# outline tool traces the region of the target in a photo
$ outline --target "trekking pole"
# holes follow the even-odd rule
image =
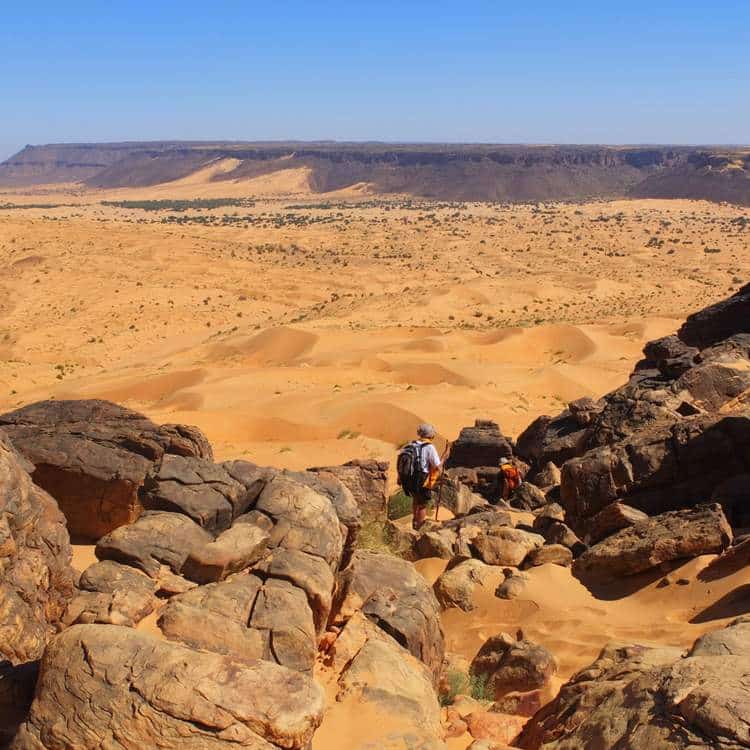
[[[438,494],[436,506],[435,521],[438,521],[438,516],[440,507],[442,491],[444,482],[444,462],[450,451],[451,444],[448,440],[441,459],[441,472],[438,482],[439,480]]]

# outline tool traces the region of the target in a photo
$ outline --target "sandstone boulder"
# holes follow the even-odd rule
[[[606,506],[588,522],[586,538],[589,544],[596,544],[600,541],[618,531],[648,519],[648,515],[644,512],[620,502],[615,502]]]
[[[265,659],[299,671],[308,672],[312,669],[316,652],[316,635],[312,612],[304,592],[290,583],[279,579],[262,580],[254,575],[242,575],[226,581],[199,587],[183,594],[172,597],[163,609],[159,621],[159,626],[167,638],[193,647],[228,655],[239,660]]]
[[[571,567],[573,560],[573,553],[568,547],[561,544],[546,544],[543,546],[535,549],[530,552],[525,559],[523,565],[525,568],[529,568],[539,566],[546,564],[555,564],[564,567]]]
[[[193,519],[197,524],[213,533],[217,533],[229,528],[234,518],[249,510],[249,498],[244,486],[232,478],[222,466],[206,460],[190,457],[165,455],[146,478],[141,495],[143,506],[147,509],[182,513]]]
[[[137,569],[108,560],[90,565],[81,575],[79,582],[79,592],[69,604],[64,620],[66,625],[81,623],[101,623],[133,627],[154,610],[157,586],[156,582]]]
[[[472,598],[477,586],[483,586],[493,572],[493,568],[477,560],[469,559],[467,560],[459,560],[456,565],[451,565],[438,577],[433,586],[437,600],[444,609],[455,607],[467,612],[474,608]]]
[[[458,467],[497,467],[503,458],[510,458],[513,454],[513,445],[502,433],[497,423],[487,420],[476,420],[474,427],[466,427],[462,429],[457,439],[452,445],[450,454],[445,463],[447,468]]]
[[[576,525],[584,527],[587,521],[613,502],[620,501],[652,515],[668,510],[690,507],[711,497],[714,490],[730,477],[750,472],[750,456],[744,448],[750,441],[750,418],[742,415],[686,417],[680,421],[660,422],[633,433],[623,441],[591,450],[581,457],[568,461],[562,468],[561,503],[566,508],[566,517],[576,530]],[[732,520],[739,525],[744,511],[738,507]]]
[[[471,674],[486,679],[488,686],[494,693],[496,700],[511,692],[525,692],[540,688],[547,684],[558,668],[551,653],[542,646],[525,640],[517,640],[506,634],[502,633],[488,639],[478,652],[471,665]]]
[[[57,501],[66,519],[71,536],[95,540],[114,529],[137,519],[142,509],[139,491],[152,465],[166,454],[212,459],[212,452],[207,440],[197,428],[178,425],[156,425],[141,414],[106,401],[94,400],[74,401],[54,400],[39,402],[0,416],[0,426],[13,441],[16,447],[34,466],[32,475],[35,483],[48,491]]]
[[[323,690],[308,677],[267,661],[242,663],[221,655],[194,650],[125,628],[105,625],[79,625],[66,630],[51,643],[44,655],[37,692],[28,717],[11,744],[12,750],[52,750],[75,747],[81,750],[98,750],[104,747],[148,748],[157,747],[169,750],[205,750],[232,747],[256,750],[268,748],[305,749],[322,718],[325,704]]]
[[[339,466],[320,467],[309,469],[310,472],[334,477],[349,489],[357,506],[364,515],[371,517],[383,517],[386,511],[388,496],[388,462],[366,459],[356,459]]]
[[[515,599],[521,597],[524,593],[529,580],[527,574],[508,568],[503,571],[505,575],[505,580],[495,589],[495,596],[502,599]]]
[[[253,571],[264,578],[273,578],[289,582],[304,592],[313,614],[316,630],[320,636],[325,628],[331,609],[333,592],[335,584],[334,576],[330,568],[323,559],[301,551],[279,548],[274,550],[261,562],[253,567]]]
[[[72,554],[64,518],[53,498],[33,483],[25,470],[23,461],[0,431],[0,661],[6,660],[15,665],[37,659],[41,656],[48,639],[58,627],[73,592]]]
[[[381,719],[362,723],[352,738],[338,736],[334,738],[335,743],[353,750],[369,750],[373,748],[393,748],[397,750],[444,750],[438,698],[433,686],[432,674],[427,667],[361,613],[357,613],[347,623],[334,643],[330,655],[332,667],[337,677],[335,706],[330,710],[348,715],[375,715]]]
[[[561,690],[557,698],[538,712],[527,724],[517,743],[520,748],[556,750],[591,750],[616,747],[625,750],[640,750],[647,747],[669,750],[716,750],[720,748],[741,748],[750,746],[750,733],[746,719],[750,712],[750,661],[747,645],[746,622],[740,620],[699,640],[686,656],[681,649],[610,645],[603,650],[596,662],[573,677]]]
[[[550,460],[542,466],[540,470],[536,472],[530,480],[537,487],[545,491],[554,486],[560,484],[561,475],[559,467]]]
[[[133,524],[120,527],[100,539],[96,546],[96,555],[101,560],[111,560],[138,568],[154,579],[158,578],[164,565],[176,574],[181,573],[184,564],[193,549],[200,548],[213,541],[213,537],[190,518],[180,513],[160,512],[146,512]]]
[[[442,663],[444,652],[444,641],[440,618],[440,608],[433,591],[411,563],[395,557],[360,550],[355,553],[350,564],[339,575],[332,613],[332,620],[343,624],[359,610],[369,619],[380,627],[429,668],[436,685]]]
[[[747,284],[730,297],[689,316],[678,332],[680,340],[691,346],[703,349],[738,333],[750,333],[750,284]]]
[[[315,474],[311,471],[301,472],[293,472],[285,471],[284,475],[289,477],[302,484],[309,487],[329,499],[339,520],[344,541],[344,548],[341,565],[347,565],[356,547],[363,522],[363,514],[353,493],[345,483],[334,473],[323,471]]]
[[[728,547],[732,539],[732,531],[719,505],[700,505],[692,509],[665,513],[655,517],[640,521],[612,535],[590,548],[575,561],[573,568],[575,574],[584,577],[609,579],[643,572],[664,563],[705,554],[718,554]]]
[[[343,553],[343,541],[338,518],[331,502],[328,498],[311,488],[296,481],[291,477],[280,474],[267,483],[257,500],[255,508],[269,517],[275,523],[268,542],[271,548],[279,547],[297,550],[318,556],[325,560],[333,571],[337,570],[341,562]]]
[[[479,558],[488,565],[519,566],[532,550],[542,546],[546,542],[542,536],[515,528],[501,526],[497,527],[491,527],[473,540],[473,546]]]
[[[544,492],[533,484],[526,482],[522,482],[516,489],[511,497],[510,502],[511,506],[521,510],[532,511],[542,507],[547,504],[547,499]]]
[[[191,580],[201,584],[219,581],[234,573],[244,570],[260,560],[265,554],[269,540],[269,533],[257,526],[250,523],[239,523],[224,531],[214,540],[202,546],[192,547],[181,569],[182,575]]]

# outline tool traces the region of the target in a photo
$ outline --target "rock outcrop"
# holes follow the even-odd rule
[[[206,750],[212,748],[306,748],[323,715],[325,702],[323,690],[307,676],[266,661],[240,662],[217,654],[198,651],[125,628],[108,625],[77,625],[56,636],[45,652],[35,698],[28,718],[11,743],[11,750],[53,750],[72,747],[88,750],[110,747],[183,749]]]
[[[476,420],[474,427],[463,427],[459,436],[452,446],[449,457],[446,461],[446,468],[461,467],[465,468],[488,467],[497,467],[503,458],[510,458],[513,454],[513,445],[502,433],[497,423],[487,420]]]
[[[750,643],[747,618],[741,618],[722,630],[716,631],[697,641],[686,656],[680,649],[612,645],[605,648],[594,663],[574,676],[561,690],[557,698],[538,712],[526,726],[516,745],[527,750],[578,750],[663,748],[667,750],[717,750],[721,748],[744,748],[750,746],[750,732],[747,719],[750,714]]]
[[[587,550],[575,562],[573,568],[575,574],[583,577],[612,578],[644,572],[665,563],[706,554],[719,554],[730,545],[732,538],[732,530],[718,504],[697,506],[691,509],[666,513],[639,521],[630,526],[615,533]]]
[[[180,425],[156,425],[141,414],[109,402],[97,400],[71,401],[41,401],[0,416],[0,427],[12,440],[17,450],[33,464],[33,481],[52,495],[65,516],[71,536],[95,540],[122,525],[136,521],[142,510],[140,490],[153,466],[166,455],[212,459],[209,442],[197,428]]]
[[[333,476],[349,489],[362,514],[369,517],[383,517],[387,509],[388,493],[388,474],[389,466],[388,462],[369,459],[355,459],[342,465],[312,468],[307,471],[326,476]]]
[[[54,499],[33,483],[24,467],[25,463],[0,432],[0,572],[0,659],[15,665],[39,659],[49,638],[59,626],[68,603],[73,594],[73,571],[71,567],[71,549],[64,519]]]
[[[428,667],[436,685],[442,664],[444,653],[444,640],[440,619],[440,608],[432,589],[409,562],[387,555],[357,550],[350,563],[339,575],[332,613],[332,620],[338,624],[344,624],[359,611],[391,636],[410,653]]]
[[[728,299],[690,316],[677,334],[653,341],[644,347],[644,359],[638,363],[628,383],[597,402],[580,400],[556,417],[538,417],[517,440],[516,450],[538,473],[550,461],[561,467],[560,501],[566,511],[566,521],[579,535],[587,535],[589,520],[611,503],[621,502],[652,515],[720,499],[733,526],[747,526],[750,514],[742,500],[743,492],[732,489],[732,482],[750,473],[750,457],[743,448],[750,439],[750,418],[741,398],[750,391],[750,334],[747,323],[750,306],[750,284]]]

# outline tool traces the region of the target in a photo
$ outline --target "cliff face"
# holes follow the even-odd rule
[[[367,181],[380,193],[402,192],[424,197],[452,200],[569,200],[602,197],[684,197],[728,201],[750,206],[750,153],[737,150],[732,152],[682,147],[647,147],[400,144],[151,142],[145,143],[30,145],[0,165],[0,185],[12,186],[79,181],[98,188],[147,186],[178,179],[220,158],[239,159],[236,169],[216,176],[217,180],[253,177],[282,169],[309,167],[313,190],[324,192]]]

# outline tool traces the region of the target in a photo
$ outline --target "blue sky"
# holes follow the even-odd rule
[[[342,140],[618,143],[750,143],[750,2],[524,2],[357,2],[140,2],[10,2],[0,3],[0,159],[27,143],[159,139],[337,139]]]

